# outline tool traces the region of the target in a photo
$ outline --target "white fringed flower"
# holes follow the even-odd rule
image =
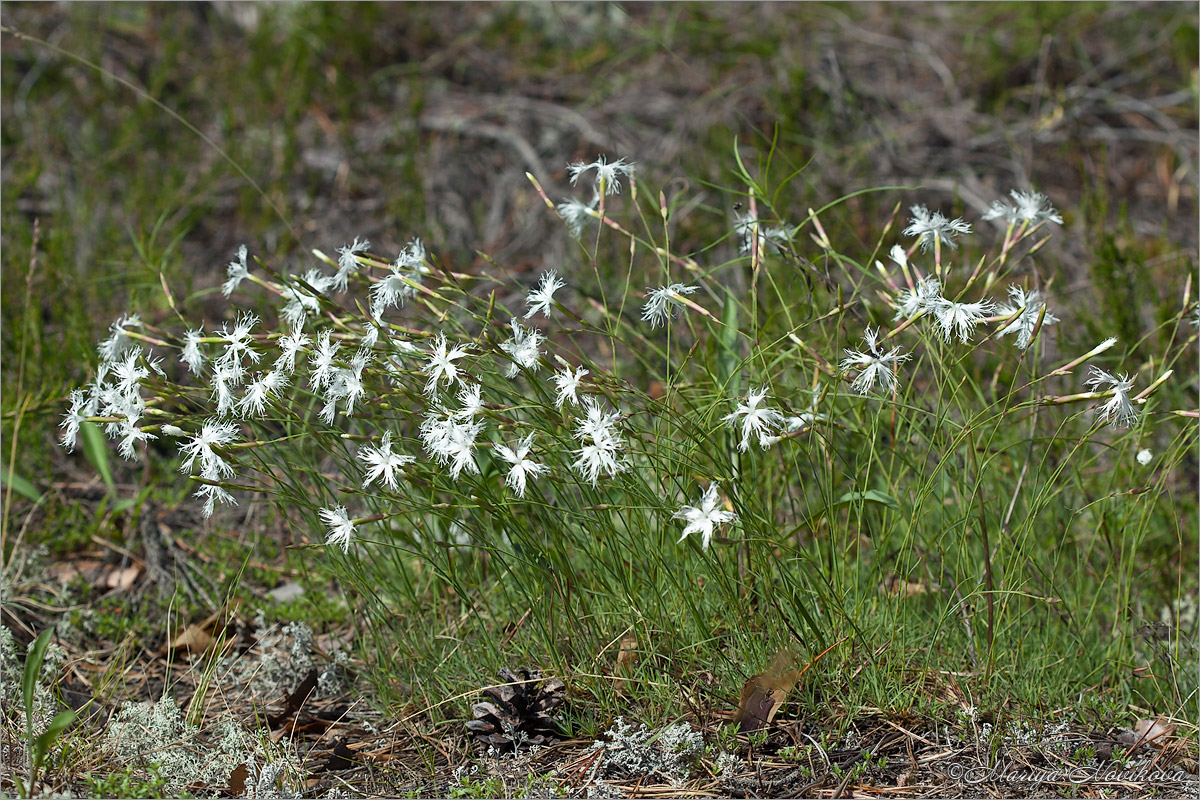
[[[355,237],[352,244],[339,248],[339,268],[333,279],[333,285],[339,292],[347,292],[349,275],[356,273],[360,267],[357,257],[357,254],[366,252],[370,247],[369,241]]]
[[[1003,201],[995,201],[983,216],[984,220],[1003,219],[1010,224],[1028,223],[1034,225],[1046,222],[1052,222],[1059,225],[1063,224],[1063,219],[1044,194],[1037,192],[1024,192],[1017,190],[1011,190],[1010,195],[1015,202],[1015,206]]]
[[[528,319],[536,313],[542,312],[547,318],[551,317],[554,292],[566,286],[565,281],[559,278],[555,269],[542,273],[538,286],[528,294],[526,299],[529,307],[524,319]]]
[[[355,524],[348,516],[346,508],[337,504],[333,509],[323,508],[319,510],[320,517],[330,528],[326,541],[326,545],[341,545],[344,553],[348,552],[349,546],[355,531]]]
[[[1092,365],[1089,378],[1084,382],[1095,392],[1112,391],[1112,396],[1108,401],[1098,408],[1096,414],[1097,420],[1118,426],[1131,427],[1138,419],[1138,410],[1134,407],[1130,394],[1134,381],[1126,374],[1116,377]]]
[[[778,410],[759,405],[768,397],[769,390],[765,387],[760,389],[750,388],[745,402],[739,403],[735,411],[721,418],[735,428],[740,422],[742,434],[742,438],[738,446],[739,451],[746,452],[752,436],[757,436],[761,448],[768,447],[771,436],[779,428],[783,421],[783,415]]]
[[[577,238],[581,236],[584,224],[594,217],[596,201],[591,204],[585,204],[577,200],[572,199],[556,205],[556,209],[570,230],[573,236]]]
[[[918,236],[918,242],[923,253],[936,243],[943,245],[952,250],[957,248],[957,235],[971,233],[971,225],[960,218],[950,220],[939,212],[932,212],[924,206],[918,204],[910,209],[913,216],[908,227],[903,232],[906,236]]]
[[[357,457],[369,468],[363,483],[364,490],[373,482],[382,478],[383,485],[395,492],[399,487],[397,477],[399,472],[407,465],[416,461],[413,456],[392,452],[392,433],[385,430],[380,447],[365,446],[359,449]]]
[[[459,375],[460,369],[454,362],[468,354],[468,345],[456,345],[448,350],[448,343],[444,334],[439,332],[435,340],[423,372],[429,376],[424,389],[426,395],[435,394],[439,381],[448,385],[456,382],[463,383]]]
[[[583,377],[589,374],[588,370],[581,367],[574,373],[569,365],[565,365],[563,370],[555,374],[553,378],[557,392],[555,402],[556,408],[560,408],[568,399],[577,406],[580,402],[577,393]]]
[[[600,155],[596,161],[590,163],[576,162],[567,165],[571,184],[575,185],[581,175],[591,170],[595,170],[595,190],[597,195],[603,194],[610,195],[619,193],[621,186],[620,180],[622,176],[631,177],[635,169],[634,163],[626,163],[622,157],[614,162],[608,162],[605,155]]]
[[[523,498],[529,478],[535,478],[549,471],[549,467],[526,457],[532,448],[533,433],[518,441],[515,448],[498,443],[492,445],[494,452],[502,459],[512,465],[507,474],[505,482],[519,498]]]
[[[524,329],[516,318],[512,318],[510,324],[513,334],[512,338],[500,345],[502,350],[508,354],[512,361],[505,374],[509,378],[514,378],[522,367],[536,372],[540,367],[540,345],[545,340],[545,336],[535,329]]]
[[[1042,308],[1047,306],[1041,299],[1040,292],[1035,290],[1027,291],[1016,285],[1009,287],[1008,292],[1013,303],[1000,305],[996,308],[996,313],[1005,317],[1021,312],[1015,319],[995,334],[997,338],[1015,333],[1017,346],[1023,350],[1028,347],[1032,339],[1033,332]],[[1043,326],[1055,323],[1059,320],[1047,308],[1043,320]]]
[[[905,289],[900,292],[896,300],[897,313],[895,319],[908,319],[925,312],[935,311],[939,303],[943,301],[941,293],[941,283],[936,278],[928,277],[919,279],[915,289]]]
[[[682,519],[687,523],[678,542],[682,542],[689,534],[696,533],[702,535],[702,549],[707,550],[716,527],[736,520],[736,513],[722,508],[718,491],[718,484],[714,482],[705,490],[697,507],[685,505],[672,515],[672,519]]]
[[[886,354],[882,353],[878,346],[878,331],[867,328],[864,334],[864,340],[868,352],[845,349],[846,358],[839,363],[842,370],[860,369],[859,373],[852,384],[852,388],[860,394],[867,394],[877,383],[885,394],[891,394],[897,386],[896,366],[908,359],[911,354],[902,354],[900,346],[893,348]]]
[[[227,279],[222,286],[223,295],[228,298],[232,293],[249,274],[247,262],[248,253],[246,245],[241,245],[237,252],[236,260],[231,262],[227,266]]]
[[[199,375],[207,358],[199,347],[204,334],[202,329],[186,330],[185,341],[181,354],[181,360],[186,364],[193,375]]]
[[[995,310],[995,305],[989,300],[973,303],[960,303],[942,299],[934,304],[933,309],[937,324],[943,341],[949,343],[953,336],[957,336],[962,344],[968,343],[976,327]]]
[[[643,307],[642,314],[642,319],[649,322],[653,328],[665,324],[672,319],[677,309],[683,308],[685,304],[680,301],[683,296],[693,294],[700,288],[696,285],[672,284],[647,291],[646,302]]]

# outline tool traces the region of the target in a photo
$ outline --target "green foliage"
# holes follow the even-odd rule
[[[168,793],[166,787],[167,781],[160,773],[159,764],[152,764],[145,768],[131,767],[115,770],[104,775],[88,777],[87,782],[91,796],[99,798],[164,798],[176,796]]]
[[[35,736],[35,700],[44,657],[54,630],[48,628],[38,636],[29,650],[22,674],[21,690],[26,720],[26,740],[29,750],[30,770],[28,785],[16,779],[22,796],[31,797],[37,786],[37,777],[43,766],[48,752],[61,733],[75,721],[76,715],[72,710],[64,710],[55,715],[42,731]]]

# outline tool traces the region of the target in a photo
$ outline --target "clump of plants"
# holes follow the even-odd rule
[[[840,641],[866,653],[905,630],[919,666],[964,667],[1001,682],[1010,664],[1084,684],[1128,656],[1137,552],[1172,518],[1168,486],[1196,431],[1195,410],[1164,407],[1157,399],[1196,340],[1189,285],[1167,326],[1176,332],[1171,349],[1143,363],[1127,362],[1117,339],[1078,343],[1038,258],[1061,218],[1044,195],[1018,189],[991,207],[986,240],[970,221],[914,205],[902,230],[889,218],[874,246],[836,247],[823,224],[842,202],[790,217],[766,199],[776,196],[739,162],[735,215],[719,222],[726,234],[683,253],[675,242],[691,211],[684,197],[648,196],[629,162],[600,158],[567,170],[578,196],[554,202],[531,176],[532,189],[579,243],[573,260],[526,280],[496,262],[472,273],[451,270],[416,237],[398,254],[380,254],[361,238],[300,265],[273,264],[242,247],[227,268],[225,318],[201,320],[167,288],[172,315],[159,321],[131,313],[111,325],[90,384],[71,393],[61,441],[69,450],[96,425],[126,459],[176,458],[205,513],[256,497],[274,503],[364,598],[370,619],[383,631],[450,602],[465,612],[454,631],[492,670],[511,641],[567,674],[633,627],[667,665],[714,662],[728,675],[784,640],[801,640],[818,652]],[[1182,708],[1196,697],[1180,683],[1152,688],[1158,702]],[[400,652],[432,646],[404,638]]]

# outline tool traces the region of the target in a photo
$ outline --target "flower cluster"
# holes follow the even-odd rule
[[[446,300],[451,284],[434,286],[433,275],[449,275],[418,239],[412,239],[393,260],[373,255],[367,240],[356,238],[331,258],[283,280],[270,280],[250,270],[254,260],[243,246],[228,265],[222,291],[228,298],[248,282],[278,299],[276,332],[256,313],[241,310],[215,327],[200,324],[174,336],[129,314],[114,322],[98,349],[100,364],[90,385],[70,392],[60,443],[72,451],[85,424],[98,424],[128,460],[162,436],[176,440],[184,471],[200,486],[195,493],[209,516],[217,503],[234,504],[233,490],[259,489],[272,472],[259,469],[259,485],[236,484],[240,452],[315,436],[325,456],[341,463],[355,484],[341,491],[362,494],[377,508],[402,509],[354,519],[344,505],[311,503],[328,529],[327,542],[348,551],[359,525],[403,512],[403,500],[462,481],[503,483],[505,503],[545,494],[596,488],[628,471],[645,471],[661,487],[645,442],[664,436],[656,425],[629,421],[658,414],[660,407],[604,369],[569,363],[555,352],[554,320],[564,316],[589,325],[560,293],[569,285],[557,270],[546,270],[526,294],[523,319],[508,313],[507,338],[498,337],[493,305],[463,326],[439,308],[429,331],[397,322],[398,313],[420,314]],[[876,262],[894,292],[896,331],[866,327],[862,349],[845,349],[836,366],[818,357],[827,378],[844,380],[859,396],[874,393],[886,403],[901,393],[900,368],[913,356],[904,347],[883,345],[923,317],[946,345],[969,343],[981,325],[996,324],[992,334],[1027,350],[1039,330],[1058,321],[1038,291],[1010,285],[1007,302],[950,300],[943,294],[950,277],[925,275],[898,244],[888,254],[904,275],[904,289]],[[791,412],[786,394],[775,395],[765,381],[742,396],[720,398],[721,422],[735,433],[737,451],[769,447],[832,421],[832,408],[817,409],[831,388],[815,389],[804,413]],[[575,234],[633,174],[632,164],[601,158],[568,166],[572,184],[593,172],[595,196],[589,206],[571,200],[557,208]],[[646,290],[639,335],[648,337],[688,306],[709,313],[688,298],[711,286],[699,280]],[[1129,375],[1114,376],[1093,366],[1087,385],[1106,398],[1096,414],[1100,421],[1130,427],[1139,417]],[[722,503],[714,478],[695,506],[685,505],[671,515],[708,550],[717,529],[739,518]],[[951,248],[972,226],[916,205],[906,234],[918,237],[912,250]],[[764,228],[748,217],[739,217],[735,226],[742,253],[757,241],[788,251],[798,228]],[[1029,224],[1060,220],[1041,195],[1012,194],[1016,207],[996,207],[995,216]],[[560,367],[548,379],[539,375],[549,350]],[[173,353],[179,364],[165,364],[162,353]]]

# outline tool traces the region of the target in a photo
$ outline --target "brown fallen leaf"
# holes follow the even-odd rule
[[[940,591],[940,586],[936,583],[926,584],[920,581],[907,581],[894,574],[889,574],[879,586],[880,591],[887,594],[904,597],[934,593]]]
[[[69,562],[57,562],[47,567],[47,572],[64,587],[77,579],[81,579],[93,587],[128,592],[145,569],[140,565],[130,565],[123,567],[104,563],[96,559],[84,558]]]
[[[173,638],[165,641],[159,649],[159,656],[187,654],[192,655],[202,654],[215,645],[219,644],[225,650],[231,649],[236,642],[236,626],[234,622],[235,611],[241,600],[235,598],[228,607],[219,609],[200,622],[190,624],[180,633]],[[221,625],[222,617],[226,621]]]
[[[788,648],[778,653],[767,670],[748,679],[743,686],[738,710],[733,720],[739,731],[745,733],[756,731],[768,726],[784,703],[788,692],[794,687],[800,673],[794,668],[795,654]]]
[[[1152,720],[1148,719],[1140,719],[1135,723],[1134,730],[1138,737],[1138,744],[1148,744],[1157,748],[1165,746],[1167,736],[1175,730],[1175,726],[1168,724],[1164,718],[1160,716]]]
[[[636,635],[630,634],[621,639],[616,660],[616,672],[620,675],[627,675],[631,672],[633,663],[637,660],[638,655]],[[614,690],[619,694],[623,694],[629,682],[620,676],[614,682]]]
[[[197,654],[205,652],[212,644],[213,638],[209,632],[199,625],[191,624],[171,642],[170,650],[176,653]]]
[[[318,681],[318,671],[313,667],[296,689],[286,698],[284,710],[278,715],[268,717],[269,724],[272,729],[277,728],[298,711],[316,688]]]
[[[232,797],[239,797],[244,796],[246,789],[246,782],[249,776],[249,770],[245,763],[243,763],[234,768],[231,772],[229,780],[229,795]]]

